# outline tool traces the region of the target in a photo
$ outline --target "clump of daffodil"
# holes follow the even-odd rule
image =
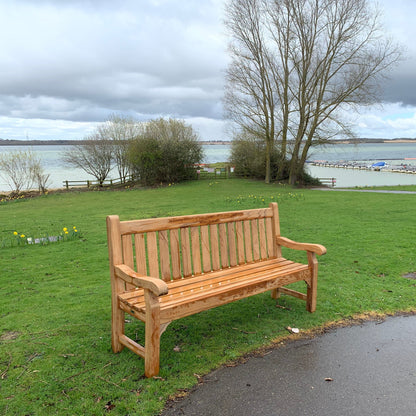
[[[72,226],[72,229],[67,227],[63,227],[63,231],[61,235],[62,235],[64,239],[69,240],[79,236],[77,227],[76,226]]]

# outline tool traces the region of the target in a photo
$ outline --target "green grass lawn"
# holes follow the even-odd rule
[[[170,396],[197,383],[198,377],[225,363],[288,334],[284,327],[298,327],[302,331],[323,326],[331,322],[374,311],[381,314],[416,310],[416,280],[402,278],[404,274],[416,271],[415,241],[416,229],[416,195],[409,195],[299,190],[251,181],[230,179],[226,180],[190,182],[159,189],[69,193],[54,194],[29,200],[20,200],[0,204],[0,415],[157,415]],[[313,314],[306,313],[304,301],[283,296],[278,302],[286,309],[275,307],[276,302],[266,293],[173,322],[162,336],[160,379],[142,378],[144,370],[143,360],[127,349],[119,354],[112,354],[110,336],[111,317],[110,304],[110,287],[106,239],[105,216],[118,213],[122,220],[260,207],[276,200],[279,204],[282,235],[298,241],[320,243],[327,247],[328,253],[320,259],[317,311]],[[74,239],[45,245],[17,245],[20,235],[35,237],[60,235],[64,227],[70,230],[75,226],[79,234]],[[143,328],[140,322],[128,319],[127,330],[132,337],[143,337]],[[286,256],[296,260],[304,260],[304,253],[284,251]]]

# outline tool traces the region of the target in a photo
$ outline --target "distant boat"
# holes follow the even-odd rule
[[[370,167],[382,167],[386,166],[386,163],[383,161],[375,163]]]
[[[379,162],[378,162],[371,165],[372,166],[370,167],[376,171],[380,171],[381,169],[382,168],[387,166],[385,162],[383,161]]]

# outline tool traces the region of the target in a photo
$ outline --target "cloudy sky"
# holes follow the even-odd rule
[[[222,23],[225,0],[0,0],[0,139],[81,139],[112,114],[129,115],[143,121],[154,117],[169,116],[183,119],[192,124],[203,140],[230,139],[222,111],[223,77],[227,63],[226,40]],[[361,137],[416,137],[416,26],[414,22],[416,4],[415,0],[378,0],[384,15],[386,30],[405,46],[405,60],[391,73],[391,80],[385,83],[383,105],[364,110],[355,118],[357,135]]]

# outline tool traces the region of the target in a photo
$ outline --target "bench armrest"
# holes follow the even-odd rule
[[[157,296],[163,295],[168,293],[168,288],[167,284],[163,280],[156,278],[143,275],[136,272],[126,265],[123,264],[114,266],[116,276],[122,279],[128,283],[135,285],[140,288],[147,289],[154,293]]]
[[[299,250],[303,250],[315,253],[319,255],[322,255],[326,253],[326,249],[324,246],[317,244],[302,243],[296,242],[284,237],[278,236],[276,238],[276,243],[279,245],[289,248]]]

